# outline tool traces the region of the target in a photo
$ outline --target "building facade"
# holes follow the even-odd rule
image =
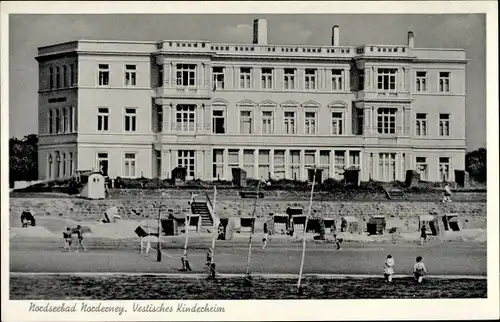
[[[188,179],[232,180],[231,168],[243,168],[251,178],[265,177],[307,180],[307,168],[317,165],[324,169],[324,177],[341,179],[345,168],[359,167],[362,179],[383,181],[404,180],[406,169],[418,170],[425,181],[454,181],[454,170],[463,170],[465,166],[465,79],[466,57],[463,49],[415,49],[413,33],[409,32],[407,45],[380,45],[340,46],[338,26],[332,28],[332,46],[273,45],[267,44],[267,21],[257,19],[254,23],[254,38],[252,44],[226,44],[203,41],[182,41],[136,42],[83,40],[39,48],[37,59],[39,63],[39,179],[67,178],[79,170],[99,170],[110,177],[150,177],[169,178],[173,169],[179,166],[187,168]]]

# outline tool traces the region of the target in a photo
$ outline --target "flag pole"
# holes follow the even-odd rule
[[[301,283],[305,256],[306,244],[306,240],[307,226],[311,212],[312,206],[313,197],[316,175],[316,167],[314,167],[313,176],[313,180],[311,190],[308,212],[306,218],[303,235],[302,256],[298,280],[297,287],[299,294],[301,291]]]
[[[255,223],[255,218],[256,208],[259,196],[260,188],[260,183],[262,178],[259,178],[256,191],[256,195],[254,203],[253,208],[251,219],[251,233],[249,239],[249,245],[247,261],[246,272],[245,279],[249,281],[250,279],[250,263],[252,248],[252,237],[254,233]]]
[[[217,228],[216,214],[216,210],[215,212],[216,206],[216,200],[217,190],[215,184],[214,186],[214,199],[212,213],[213,211],[213,235],[211,251],[211,260],[209,270],[209,277],[211,274],[213,269],[214,263],[214,259],[215,245],[217,234],[218,226]]]

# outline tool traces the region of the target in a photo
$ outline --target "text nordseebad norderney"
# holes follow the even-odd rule
[[[56,305],[50,303],[39,305],[31,301],[29,311],[32,312],[55,313],[88,312],[86,313],[116,313],[119,315],[128,312],[124,306],[116,305],[110,305],[101,303],[95,304],[82,303],[68,304],[64,303]],[[178,303],[175,305],[169,305],[164,303],[156,304],[143,304],[133,303],[132,307],[132,311],[138,313],[221,313],[225,312],[225,308],[215,304],[211,305],[207,303],[202,304],[194,303],[195,304]]]

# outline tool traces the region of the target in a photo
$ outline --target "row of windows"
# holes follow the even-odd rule
[[[428,72],[424,71],[416,71],[416,77],[415,88],[416,92],[428,92]],[[439,72],[438,77],[438,92],[450,92],[451,80],[451,72]]]
[[[51,66],[49,68],[49,88],[52,89],[68,88],[68,87],[77,85],[77,75],[76,64],[70,64],[70,65],[56,66],[55,67]]]
[[[57,151],[48,155],[48,166],[47,179],[56,179],[74,175],[75,168],[74,163],[73,152],[64,152]]]
[[[124,73],[123,78],[125,86],[137,86],[137,78],[136,65],[130,64],[126,64]],[[98,64],[98,86],[110,86],[110,71],[109,64]]]
[[[243,168],[247,173],[247,177],[253,178],[258,177],[281,179],[287,178],[301,180],[300,170],[302,166],[307,169],[316,166],[321,167],[326,177],[341,178],[346,167],[360,167],[360,151],[351,151],[335,150],[332,157],[332,150],[305,150],[303,162],[301,163],[300,150],[275,150],[259,149],[257,152],[252,149],[245,149],[241,151],[238,149],[227,149],[227,157],[222,149],[213,149],[213,159],[212,174],[213,178],[221,179],[226,176],[226,164],[230,175],[232,168]],[[273,171],[271,174],[271,162]]]
[[[194,132],[196,129],[196,107],[193,105],[177,105],[175,113],[175,123],[173,128],[175,131],[188,132]],[[396,128],[397,120],[396,116],[397,108],[377,108],[377,132],[380,134],[396,134]],[[254,114],[254,110],[240,110],[239,133],[244,134],[255,134]],[[214,109],[212,112],[212,133],[217,134],[226,134],[226,115],[224,109]],[[318,113],[315,111],[304,111],[303,126],[305,135],[314,135],[318,133]],[[298,111],[283,111],[283,134],[298,134],[297,121]],[[341,135],[345,134],[345,115],[344,111],[333,111],[331,114],[331,135]],[[274,111],[261,111],[261,134],[275,134],[275,115]],[[125,132],[135,132],[137,123],[136,108],[125,108],[124,123],[124,128]],[[427,114],[423,113],[416,113],[415,136],[428,136],[428,125]],[[97,119],[97,131],[109,131],[109,108],[98,108]],[[450,136],[450,114],[439,114],[439,130],[438,135],[443,137]],[[162,113],[159,113],[157,121],[159,130],[161,131],[163,120]],[[66,120],[60,124],[66,124]]]
[[[51,134],[71,133],[75,131],[75,112],[73,107],[67,107],[63,108],[54,108],[48,110],[48,114],[47,133]]]
[[[295,90],[299,89],[299,84],[302,84],[301,88],[305,90],[318,90],[318,69],[312,68],[306,68],[303,79],[299,80],[298,73],[298,69],[294,68],[285,68],[282,81],[284,90]],[[191,65],[177,64],[177,86],[195,86],[194,80],[196,75],[196,65]],[[241,67],[239,70],[239,88],[244,89],[249,89],[254,87],[254,77],[253,68],[249,67]],[[331,79],[331,91],[341,91],[346,89],[344,83],[345,75],[345,71],[341,69],[332,69],[328,71]],[[274,89],[274,80],[276,76],[274,68],[260,68],[260,89]],[[225,85],[225,67],[212,67],[213,90],[224,89]],[[189,70],[188,74],[184,74],[186,70]]]
[[[451,162],[450,157],[439,157],[438,162],[439,180],[446,181],[450,181],[450,166]],[[420,175],[420,179],[424,181],[428,181],[429,177],[428,162],[427,157],[416,157],[416,167],[415,167],[417,171]]]
[[[138,175],[136,165],[136,153],[127,152],[129,153],[124,153],[123,158],[123,165],[121,177],[137,177]],[[97,154],[97,163],[98,169],[104,176],[108,176],[108,173],[110,161],[108,153],[102,152]]]
[[[428,136],[428,122],[426,113],[416,113],[415,136],[421,136],[423,137]],[[451,120],[450,118],[450,114],[439,114],[438,127],[438,135],[444,137],[450,136],[450,124]]]

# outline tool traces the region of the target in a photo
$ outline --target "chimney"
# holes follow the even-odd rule
[[[408,47],[410,48],[414,48],[414,35],[412,31],[409,31],[408,34]]]
[[[267,45],[267,20],[265,19],[255,19],[253,23],[253,44],[263,45]]]
[[[339,33],[339,27],[338,25],[334,25],[332,29],[332,46],[339,46],[339,42],[340,38]]]

